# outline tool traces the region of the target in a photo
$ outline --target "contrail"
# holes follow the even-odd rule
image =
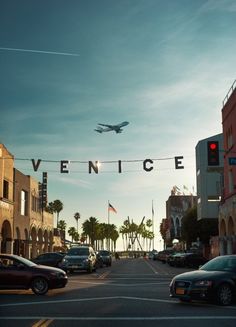
[[[79,54],[69,53],[60,52],[46,51],[38,50],[26,49],[12,48],[0,47],[0,50],[11,51],[25,52],[36,53],[47,54],[54,55],[71,56],[79,56]]]

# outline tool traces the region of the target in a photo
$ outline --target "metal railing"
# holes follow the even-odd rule
[[[226,103],[232,94],[236,87],[236,80],[234,80],[234,81],[228,92],[223,100],[223,107],[224,107]]]

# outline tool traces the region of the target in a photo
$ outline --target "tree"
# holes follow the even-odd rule
[[[56,211],[57,217],[57,228],[58,226],[59,218],[59,214],[63,209],[63,203],[59,200],[55,200],[53,203],[53,208],[55,213]]]
[[[68,229],[68,233],[70,237],[71,235],[72,242],[73,242],[75,238],[77,233],[75,227],[71,227]]]
[[[66,223],[64,220],[60,220],[58,223],[58,229],[60,229],[61,233],[60,233],[62,238],[65,239],[65,233],[67,224]]]
[[[78,232],[78,221],[80,218],[80,213],[78,212],[77,211],[74,215],[75,221],[76,219],[77,227],[77,234]]]
[[[206,245],[207,244],[209,244],[210,237],[218,235],[218,219],[214,219],[210,218],[211,219],[202,219],[198,221],[199,229],[200,233],[199,234],[199,238],[202,243]]]
[[[59,200],[54,200],[54,201],[49,203],[46,210],[51,213],[56,213],[57,215],[57,225],[56,225],[58,229],[59,217],[60,210],[61,212],[63,209],[63,203]]]
[[[181,235],[182,239],[186,242],[187,248],[189,248],[191,247],[191,243],[196,241],[198,236],[199,236],[199,227],[197,219],[197,207],[195,206],[191,208],[190,208],[183,217],[182,220]]]
[[[60,220],[58,223],[58,227],[61,231],[65,232],[67,224],[66,224],[65,220]]]
[[[195,205],[193,208],[189,209],[182,219],[182,226],[181,230],[182,238],[187,244],[187,248],[191,247],[191,243],[197,241],[197,237],[203,244],[207,245],[209,244],[209,240],[211,236],[219,235],[218,234],[218,223],[217,219],[205,219],[197,220],[197,208]]]
[[[87,235],[88,235],[91,245],[94,246],[94,240],[95,242],[98,226],[98,222],[96,218],[94,217],[90,217],[89,219],[84,222],[82,226],[84,234]]]

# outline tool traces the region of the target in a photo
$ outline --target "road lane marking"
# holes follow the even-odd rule
[[[53,321],[53,319],[52,319],[44,318],[46,319],[41,319],[37,322],[32,325],[32,327],[46,327],[50,325]]]
[[[164,320],[166,321],[171,320],[169,321],[182,320],[215,320],[236,320],[236,316],[218,316],[212,315],[214,316],[171,316],[149,317],[141,317],[143,316],[135,317],[95,317],[60,317],[44,317],[43,319],[47,320],[68,321],[160,321]],[[0,321],[3,320],[33,320],[41,319],[41,317],[35,316],[30,317],[28,316],[24,317],[22,316],[16,317],[2,316],[4,317],[0,317]]]
[[[160,303],[164,303],[175,304],[180,302],[178,300],[170,299],[170,300],[151,298],[136,297],[120,296],[112,296],[110,297],[97,297],[78,299],[58,300],[52,301],[54,300],[46,301],[42,300],[44,301],[27,302],[15,303],[1,304],[0,307],[8,307],[34,305],[51,304],[65,303],[64,304],[68,303],[96,301],[102,300],[100,301],[109,300],[132,300],[144,301]],[[236,306],[228,306],[223,308],[225,309],[223,310],[230,309],[236,310]],[[208,304],[208,306],[215,307],[219,308],[220,307],[216,305],[212,305]]]
[[[105,271],[105,272],[101,274],[98,278],[99,279],[103,279],[107,277],[110,273],[110,271]]]
[[[144,261],[155,274],[159,274],[155,268],[154,270],[154,268],[148,261],[144,260]]]

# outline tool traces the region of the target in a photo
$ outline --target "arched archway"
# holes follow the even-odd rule
[[[31,248],[30,251],[30,258],[33,258],[37,256],[37,235],[36,228],[34,226],[31,228],[30,237]]]
[[[44,245],[43,252],[48,252],[49,246],[49,237],[48,232],[49,231],[45,230],[43,235],[44,241]]]
[[[9,253],[9,254],[13,252],[13,238],[11,225],[9,221],[7,220],[5,220],[2,225],[1,233],[2,235],[1,247],[0,252],[5,253]]]
[[[234,235],[234,224],[233,219],[230,215],[228,222],[228,235]]]
[[[21,236],[19,227],[16,227],[15,232],[16,238],[14,239],[13,252],[15,254],[20,255],[20,244]]]
[[[227,235],[228,233],[227,242],[227,254],[232,254],[233,252],[233,244],[234,228],[234,223],[232,217],[230,216],[228,220],[228,224],[227,228],[228,232]]]
[[[181,226],[180,219],[181,218],[177,217],[175,223],[176,233],[176,237],[179,238],[181,237]]]
[[[43,232],[41,228],[38,230],[37,244],[38,246],[38,253],[40,254],[44,251],[42,250],[43,248]]]
[[[227,254],[227,247],[226,230],[226,224],[224,219],[222,219],[220,223],[220,228],[219,232],[220,236],[220,255],[224,255]]]
[[[49,251],[51,252],[53,249],[53,232],[51,229],[49,232]]]

